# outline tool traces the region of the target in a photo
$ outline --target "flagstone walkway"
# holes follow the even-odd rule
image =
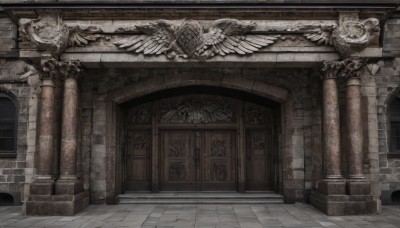
[[[298,203],[296,204],[256,205],[120,205],[91,205],[82,212],[74,216],[25,216],[21,214],[22,207],[0,207],[0,227],[86,227],[90,228],[105,227],[110,228],[114,227],[171,228],[176,227],[189,228],[193,227],[200,228],[234,228],[285,227],[342,227],[383,228],[400,227],[400,205],[396,206],[384,206],[381,215],[353,216],[327,216],[317,210],[313,207],[307,204]]]

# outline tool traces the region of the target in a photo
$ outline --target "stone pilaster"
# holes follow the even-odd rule
[[[31,186],[31,195],[52,195],[54,190],[54,180],[52,175],[53,167],[54,145],[53,147],[55,131],[54,122],[52,119],[55,114],[54,111],[55,102],[54,91],[54,81],[57,76],[57,72],[56,68],[57,62],[55,59],[41,61],[41,92],[39,104],[40,104],[39,123],[39,143],[38,154],[37,173]]]
[[[76,175],[76,167],[77,145],[78,145],[77,138],[78,108],[78,84],[77,80],[81,70],[79,61],[72,61],[70,62],[60,64],[60,73],[65,77],[64,86],[63,108],[62,119],[61,143],[60,160],[60,177],[56,184],[56,195],[74,195],[83,191],[83,187],[81,181],[79,181]]]

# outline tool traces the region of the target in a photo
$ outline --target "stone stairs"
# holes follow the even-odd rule
[[[124,194],[119,195],[119,203],[122,204],[283,204],[283,196],[279,194],[272,192],[248,192],[244,193],[230,192],[162,192],[158,193],[142,192],[127,192]]]

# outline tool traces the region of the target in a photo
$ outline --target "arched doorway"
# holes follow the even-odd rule
[[[230,89],[206,86],[190,86],[165,90],[141,97],[122,104],[124,124],[124,147],[122,155],[123,166],[122,171],[122,191],[266,191],[278,189],[279,177],[279,151],[277,134],[280,121],[279,109],[280,105],[276,102],[248,93]]]

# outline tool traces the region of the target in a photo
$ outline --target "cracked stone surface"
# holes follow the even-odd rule
[[[95,228],[106,227],[128,227],[133,228],[137,227],[148,228],[171,228],[175,227],[216,228],[230,227],[247,228],[270,227],[357,227],[369,228],[382,227],[382,228],[399,227],[400,221],[400,205],[392,206],[383,206],[381,215],[345,216],[327,216],[308,204],[297,203],[295,204],[255,205],[134,205],[91,205],[83,211],[74,216],[25,216],[21,214],[22,209],[20,206],[4,207],[0,207],[0,227],[91,227]]]

